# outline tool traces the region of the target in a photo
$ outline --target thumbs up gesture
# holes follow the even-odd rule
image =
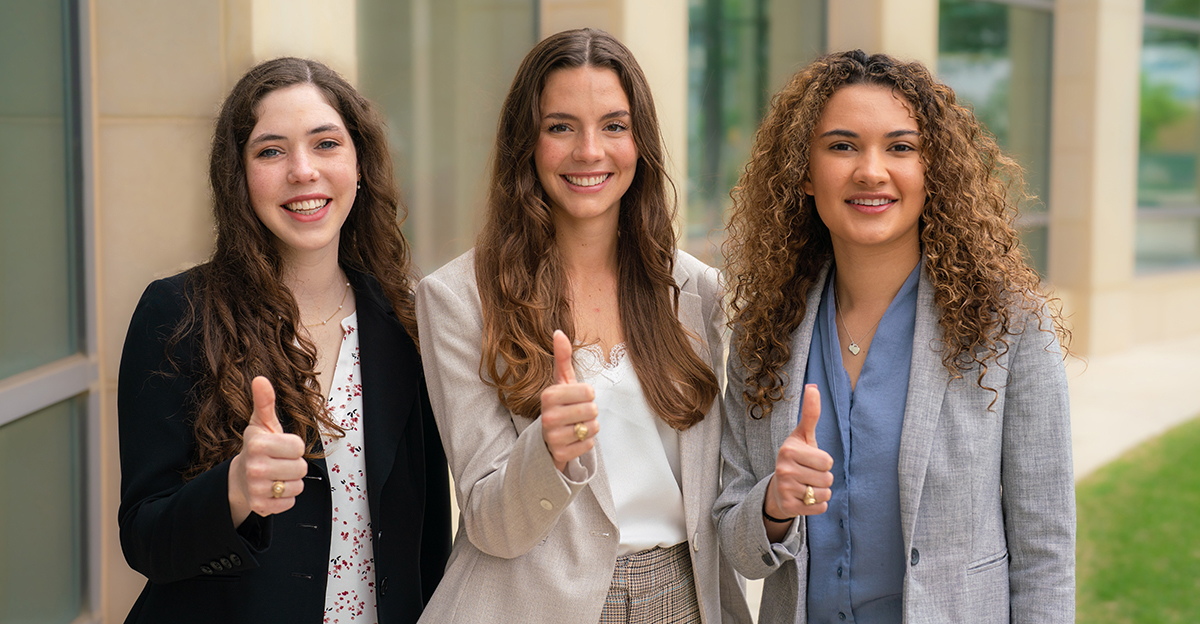
[[[779,450],[777,456],[774,475],[768,485],[764,502],[764,513],[776,519],[790,519],[800,515],[816,515],[826,511],[831,495],[833,460],[828,453],[818,448],[815,429],[820,416],[821,405],[819,392],[815,384],[807,384],[804,391],[800,422],[787,438]],[[812,490],[811,504],[804,502],[811,486]],[[768,523],[768,530],[785,525]]]
[[[572,344],[562,331],[556,330],[553,337],[554,353],[553,383],[541,393],[541,415],[543,439],[557,468],[563,472],[569,462],[593,448],[595,436],[599,429],[597,418],[599,408],[594,401],[595,391],[590,384],[576,382],[572,361]]]
[[[275,395],[271,382],[260,376],[251,381],[254,409],[243,434],[242,450],[231,461],[228,487],[231,513],[235,528],[240,525],[251,511],[261,516],[280,513],[292,507],[303,488],[303,478],[307,473],[307,462],[303,458],[305,442],[297,435],[284,433],[275,412]]]

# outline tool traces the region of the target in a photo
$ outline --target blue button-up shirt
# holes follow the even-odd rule
[[[887,308],[876,330],[854,391],[843,363],[844,352],[838,339],[833,295],[835,275],[829,279],[820,303],[807,364],[806,383],[817,384],[821,394],[821,417],[815,430],[819,447],[832,455],[834,481],[829,509],[823,514],[807,518],[809,557],[807,598],[808,620],[812,624],[854,622],[866,624],[902,622],[902,594],[906,560],[900,522],[898,460],[912,354],[920,262]]]

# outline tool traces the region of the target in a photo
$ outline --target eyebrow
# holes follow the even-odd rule
[[[545,114],[544,119],[552,119],[561,120],[576,121],[579,119],[571,114],[556,112],[553,112]],[[630,112],[623,110],[618,110],[605,114],[599,119],[603,121],[616,118],[627,117],[631,117]]]
[[[286,140],[286,137],[274,134],[262,134],[248,142],[246,146],[252,146],[263,142],[272,141],[279,141]],[[308,131],[308,136],[341,130],[338,125],[330,123],[319,126]]]
[[[859,138],[859,135],[853,131],[841,129],[835,129],[823,133],[819,138],[831,136],[838,136],[850,138]],[[885,138],[895,138],[903,136],[920,136],[917,131],[905,129],[891,131],[885,134]]]

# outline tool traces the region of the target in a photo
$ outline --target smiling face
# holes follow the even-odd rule
[[[830,97],[815,128],[810,146],[809,175],[804,191],[813,196],[819,216],[829,229],[836,255],[868,248],[875,250],[897,249],[909,251],[919,249],[918,222],[925,203],[925,166],[920,155],[921,140],[917,123],[906,101],[886,86],[858,84],[842,87]]]
[[[556,70],[549,74],[539,100],[540,128],[534,156],[538,178],[547,196],[556,221],[594,222],[599,218],[616,230],[621,198],[628,189],[636,173],[638,154],[633,135],[629,101],[614,70],[604,68],[579,67]]]
[[[341,228],[355,200],[358,173],[355,147],[341,116],[328,102],[320,90],[312,84],[298,84],[273,91],[263,98],[256,107],[257,121],[243,150],[250,198],[257,217],[273,234],[285,259],[294,260],[300,257],[332,253],[336,256]]]

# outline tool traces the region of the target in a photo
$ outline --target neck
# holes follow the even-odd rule
[[[615,219],[610,223],[598,223],[560,222],[556,224],[556,239],[567,274],[576,280],[587,280],[586,276],[604,273],[615,275],[617,271],[617,225]]]
[[[295,254],[285,255],[282,280],[294,296],[303,318],[307,319],[329,308],[329,301],[340,299],[343,295],[346,287],[347,279],[338,262],[336,247],[330,252],[322,252],[310,254]]]
[[[841,249],[835,244],[834,257],[837,273],[835,286],[838,303],[843,313],[862,307],[873,309],[881,307],[885,310],[920,260],[919,245],[875,251],[859,251],[853,254]]]

